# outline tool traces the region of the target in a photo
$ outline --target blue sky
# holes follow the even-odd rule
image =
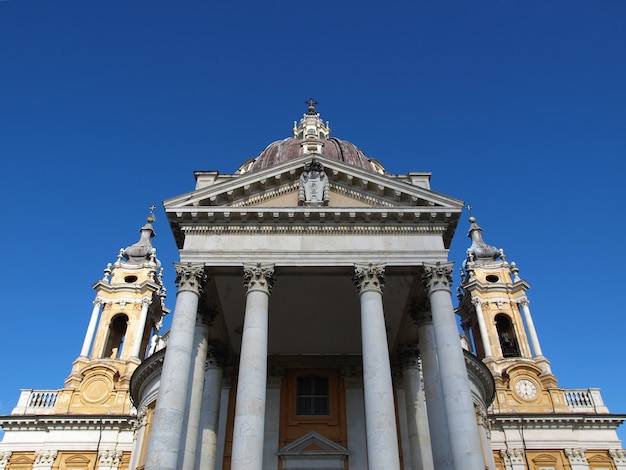
[[[268,2],[78,1],[0,0],[0,208],[4,217],[0,237],[4,269],[0,273],[3,312],[0,318],[0,414],[9,414],[22,388],[53,389],[61,387],[81,346],[95,294],[90,288],[121,247],[134,243],[151,204],[157,204],[156,251],[165,267],[169,307],[174,308],[173,263],[177,256],[160,201],[194,189],[193,170],[235,171],[243,161],[258,154],[269,142],[289,136],[293,121],[300,118],[310,95],[319,101],[318,110],[338,137],[351,141],[393,173],[431,171],[433,189],[471,204],[488,243],[501,247],[532,286],[528,296],[543,349],[563,388],[599,387],[611,411],[626,414],[623,283],[626,186],[623,181],[626,120],[626,1],[543,0]],[[451,258],[460,265],[468,244],[466,213],[452,245]]]

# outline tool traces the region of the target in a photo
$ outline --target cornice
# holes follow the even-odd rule
[[[489,418],[493,425],[509,426],[513,425],[518,426],[522,425],[526,428],[531,429],[548,429],[561,428],[564,426],[594,428],[616,429],[622,423],[626,420],[626,414],[578,414],[550,413],[500,414],[489,413]]]
[[[44,431],[46,432],[56,430],[100,430],[100,429],[124,431],[125,430],[133,430],[136,423],[136,417],[131,415],[50,415],[25,416],[23,415],[11,415],[7,416],[0,416],[0,425],[7,431]]]
[[[436,224],[430,225],[413,225],[395,226],[373,225],[368,226],[358,225],[345,226],[327,225],[262,225],[213,225],[200,224],[196,225],[181,225],[181,231],[186,235],[192,234],[197,235],[207,234],[216,235],[226,234],[253,235],[259,234],[268,235],[279,235],[292,234],[303,235],[307,234],[324,235],[336,235],[351,234],[355,235],[378,234],[390,234],[397,235],[406,234],[439,235],[446,233],[446,226]]]
[[[146,385],[150,383],[154,378],[159,377],[163,366],[165,352],[167,348],[164,348],[147,357],[137,368],[131,377],[130,384],[130,393],[133,404],[138,408],[142,399],[143,391]]]

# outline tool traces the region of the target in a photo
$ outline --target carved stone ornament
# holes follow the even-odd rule
[[[622,449],[609,449],[609,454],[612,458],[616,464],[626,464],[626,450]]]
[[[299,205],[316,207],[328,204],[330,197],[330,187],[328,178],[321,163],[314,158],[312,161],[306,164],[303,172],[300,177],[300,184],[298,197]]]
[[[98,456],[99,464],[104,465],[115,466],[119,464],[121,460],[122,456],[122,451],[116,450],[101,450]]]
[[[422,279],[424,286],[429,293],[439,290],[445,290],[450,292],[450,290],[453,279],[452,280],[453,263],[443,263],[438,262],[435,264],[424,264],[424,273]]]
[[[587,462],[585,454],[585,449],[581,448],[568,448],[564,449],[564,453],[568,458],[570,463],[575,464],[579,463],[582,464],[586,464]]]
[[[500,454],[503,459],[505,463],[512,464],[524,464],[524,450],[519,448],[514,449],[504,449],[500,450]]]
[[[3,470],[8,464],[11,457],[12,453],[11,451],[0,451],[0,470]]]
[[[37,450],[35,453],[35,458],[34,465],[52,465],[57,455],[57,450]]]
[[[367,290],[375,290],[382,293],[384,287],[385,277],[385,267],[382,265],[377,265],[369,264],[367,265],[355,265],[353,281],[359,293],[362,293]]]
[[[191,291],[201,296],[205,283],[206,285],[207,277],[203,265],[193,265],[190,263],[185,264],[181,263],[175,263],[176,276],[175,283],[179,292],[184,290]]]
[[[424,323],[432,322],[432,315],[430,303],[429,299],[423,299],[421,300],[412,302],[409,310],[409,314],[415,323],[418,326]]]
[[[399,353],[399,358],[403,368],[416,368],[421,369],[421,361],[420,352],[418,347],[414,345],[407,345],[401,349]]]
[[[249,292],[253,290],[261,290],[266,292],[269,294],[275,282],[274,265],[262,266],[259,262],[255,265],[244,265],[244,280],[243,284],[247,291]]]

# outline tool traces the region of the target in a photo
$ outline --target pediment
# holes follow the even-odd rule
[[[316,432],[309,432],[295,441],[285,446],[278,451],[278,455],[284,458],[289,457],[309,455],[347,456],[349,453],[348,449],[328,439],[322,435]]]
[[[382,174],[317,155],[308,155],[258,171],[247,173],[221,176],[215,172],[197,173],[197,190],[164,201],[165,210],[179,247],[182,247],[184,238],[183,227],[219,225],[224,226],[244,225],[253,222],[261,225],[270,223],[275,227],[282,224],[293,226],[300,224],[358,224],[362,225],[383,224],[387,226],[394,224],[438,224],[446,232],[444,239],[449,243],[463,207],[462,201],[433,191],[417,184],[412,184],[409,175],[394,175]],[[311,182],[313,159],[323,166],[324,182],[317,181],[316,189]],[[311,186],[315,189],[317,198],[311,196]]]

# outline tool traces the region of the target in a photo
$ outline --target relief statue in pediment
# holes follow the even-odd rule
[[[318,161],[314,159],[306,164],[303,172],[300,177],[300,185],[298,197],[299,205],[312,206],[322,206],[328,204],[330,197],[330,185],[322,164]]]

